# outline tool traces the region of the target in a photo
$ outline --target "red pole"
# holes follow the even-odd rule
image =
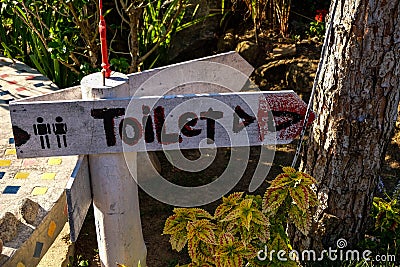
[[[102,65],[102,71],[103,75],[107,78],[110,77],[111,70],[110,69],[110,65],[108,61],[107,41],[106,38],[106,23],[103,16],[102,9],[102,0],[99,0],[100,19],[99,24],[99,29],[101,45],[102,62],[101,67]]]

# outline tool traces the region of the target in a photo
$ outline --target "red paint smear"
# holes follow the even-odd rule
[[[16,91],[21,92],[22,91],[29,90],[27,88],[23,87],[18,87],[20,88],[16,88]]]
[[[1,76],[0,74],[0,78],[5,78],[9,76],[9,74],[2,74]]]
[[[29,77],[28,75],[25,79],[27,80],[31,80],[35,78],[37,76],[31,75]]]
[[[305,115],[307,110],[307,105],[294,93],[283,93],[281,94],[264,95],[266,100],[260,99],[259,104],[258,118],[268,118],[268,106],[266,106],[266,102],[269,106],[269,109],[273,111],[287,111],[299,114],[302,118],[301,121],[291,126],[281,130],[282,131],[277,132],[277,142],[285,140],[291,141],[292,140],[301,133]],[[268,131],[268,124],[265,123],[269,120],[265,119],[260,121],[259,120],[260,134],[261,140]],[[311,111],[309,117],[307,126],[311,124],[315,118],[315,113]],[[277,125],[285,121],[285,117],[281,118],[274,118],[275,124]]]
[[[269,125],[268,127],[268,115],[270,108],[267,100],[262,96],[261,96],[259,100],[258,114],[257,115],[258,119],[259,137],[261,142],[264,141],[264,137],[268,134]]]
[[[10,84],[17,84],[17,81],[13,81],[15,80],[11,81],[6,81]]]

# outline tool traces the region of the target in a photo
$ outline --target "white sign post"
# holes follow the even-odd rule
[[[137,266],[139,261],[144,266],[146,266],[146,248],[143,238],[140,217],[138,190],[137,184],[131,176],[132,169],[137,172],[136,157],[137,152],[131,152],[134,159],[133,167],[129,170],[125,163],[124,156],[122,153],[107,153],[89,155],[89,163],[92,180],[92,190],[94,213],[99,253],[101,260],[103,266],[116,266],[116,263],[124,264],[128,266]],[[103,77],[100,72],[83,78],[81,82],[82,97],[89,99],[99,98],[101,99],[127,97],[128,79],[126,75],[115,74],[106,81],[106,86],[101,86]]]
[[[214,69],[215,64],[202,71],[187,70],[188,66],[196,67],[195,63],[175,65],[174,77],[161,77],[169,82],[165,83],[149,82],[157,70],[127,76],[116,73],[106,80],[106,86],[102,85],[102,77],[100,73],[89,75],[81,81],[82,99],[64,100],[61,93],[59,101],[47,101],[46,96],[39,101],[18,101],[10,103],[10,110],[17,153],[20,158],[65,155],[88,154],[91,177],[97,236],[100,258],[103,266],[114,266],[118,263],[136,267],[139,260],[145,267],[146,249],[142,236],[137,189],[137,185],[132,176],[137,177],[137,152],[199,148],[232,147],[290,143],[300,132],[307,105],[292,91],[231,93],[229,89],[237,91],[242,87],[245,81],[238,76],[218,72],[218,68]],[[237,57],[236,53],[218,58],[222,63],[224,58]],[[219,80],[224,80],[225,89],[220,89]],[[149,96],[161,90],[162,97]],[[203,93],[217,90],[227,93]],[[130,162],[128,170],[126,162],[128,153]],[[205,83],[201,79],[210,74]],[[316,115],[310,114],[309,123]],[[191,94],[181,95],[189,90]],[[147,81],[140,79],[147,76]],[[76,95],[71,91],[68,95]]]

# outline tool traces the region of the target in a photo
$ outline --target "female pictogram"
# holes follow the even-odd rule
[[[58,147],[61,148],[62,144],[61,143],[61,139],[62,137],[64,147],[67,147],[66,136],[67,131],[67,127],[66,123],[63,123],[63,121],[62,117],[58,116],[57,118],[56,116],[56,123],[54,123],[52,124],[53,128],[53,131],[56,136],[57,140]]]

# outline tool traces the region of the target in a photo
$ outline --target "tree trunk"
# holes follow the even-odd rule
[[[320,251],[324,247],[336,248],[336,241],[340,238],[346,239],[349,247],[354,245],[363,237],[369,215],[374,193],[387,146],[394,128],[399,103],[400,51],[400,0],[337,0],[337,8],[333,18],[332,30],[317,86],[313,107],[318,117],[313,125],[308,143],[302,158],[301,169],[317,179],[318,195],[322,206],[314,217],[312,234],[308,237],[298,236],[294,243],[297,248],[313,248]],[[330,9],[336,4],[334,0]]]

